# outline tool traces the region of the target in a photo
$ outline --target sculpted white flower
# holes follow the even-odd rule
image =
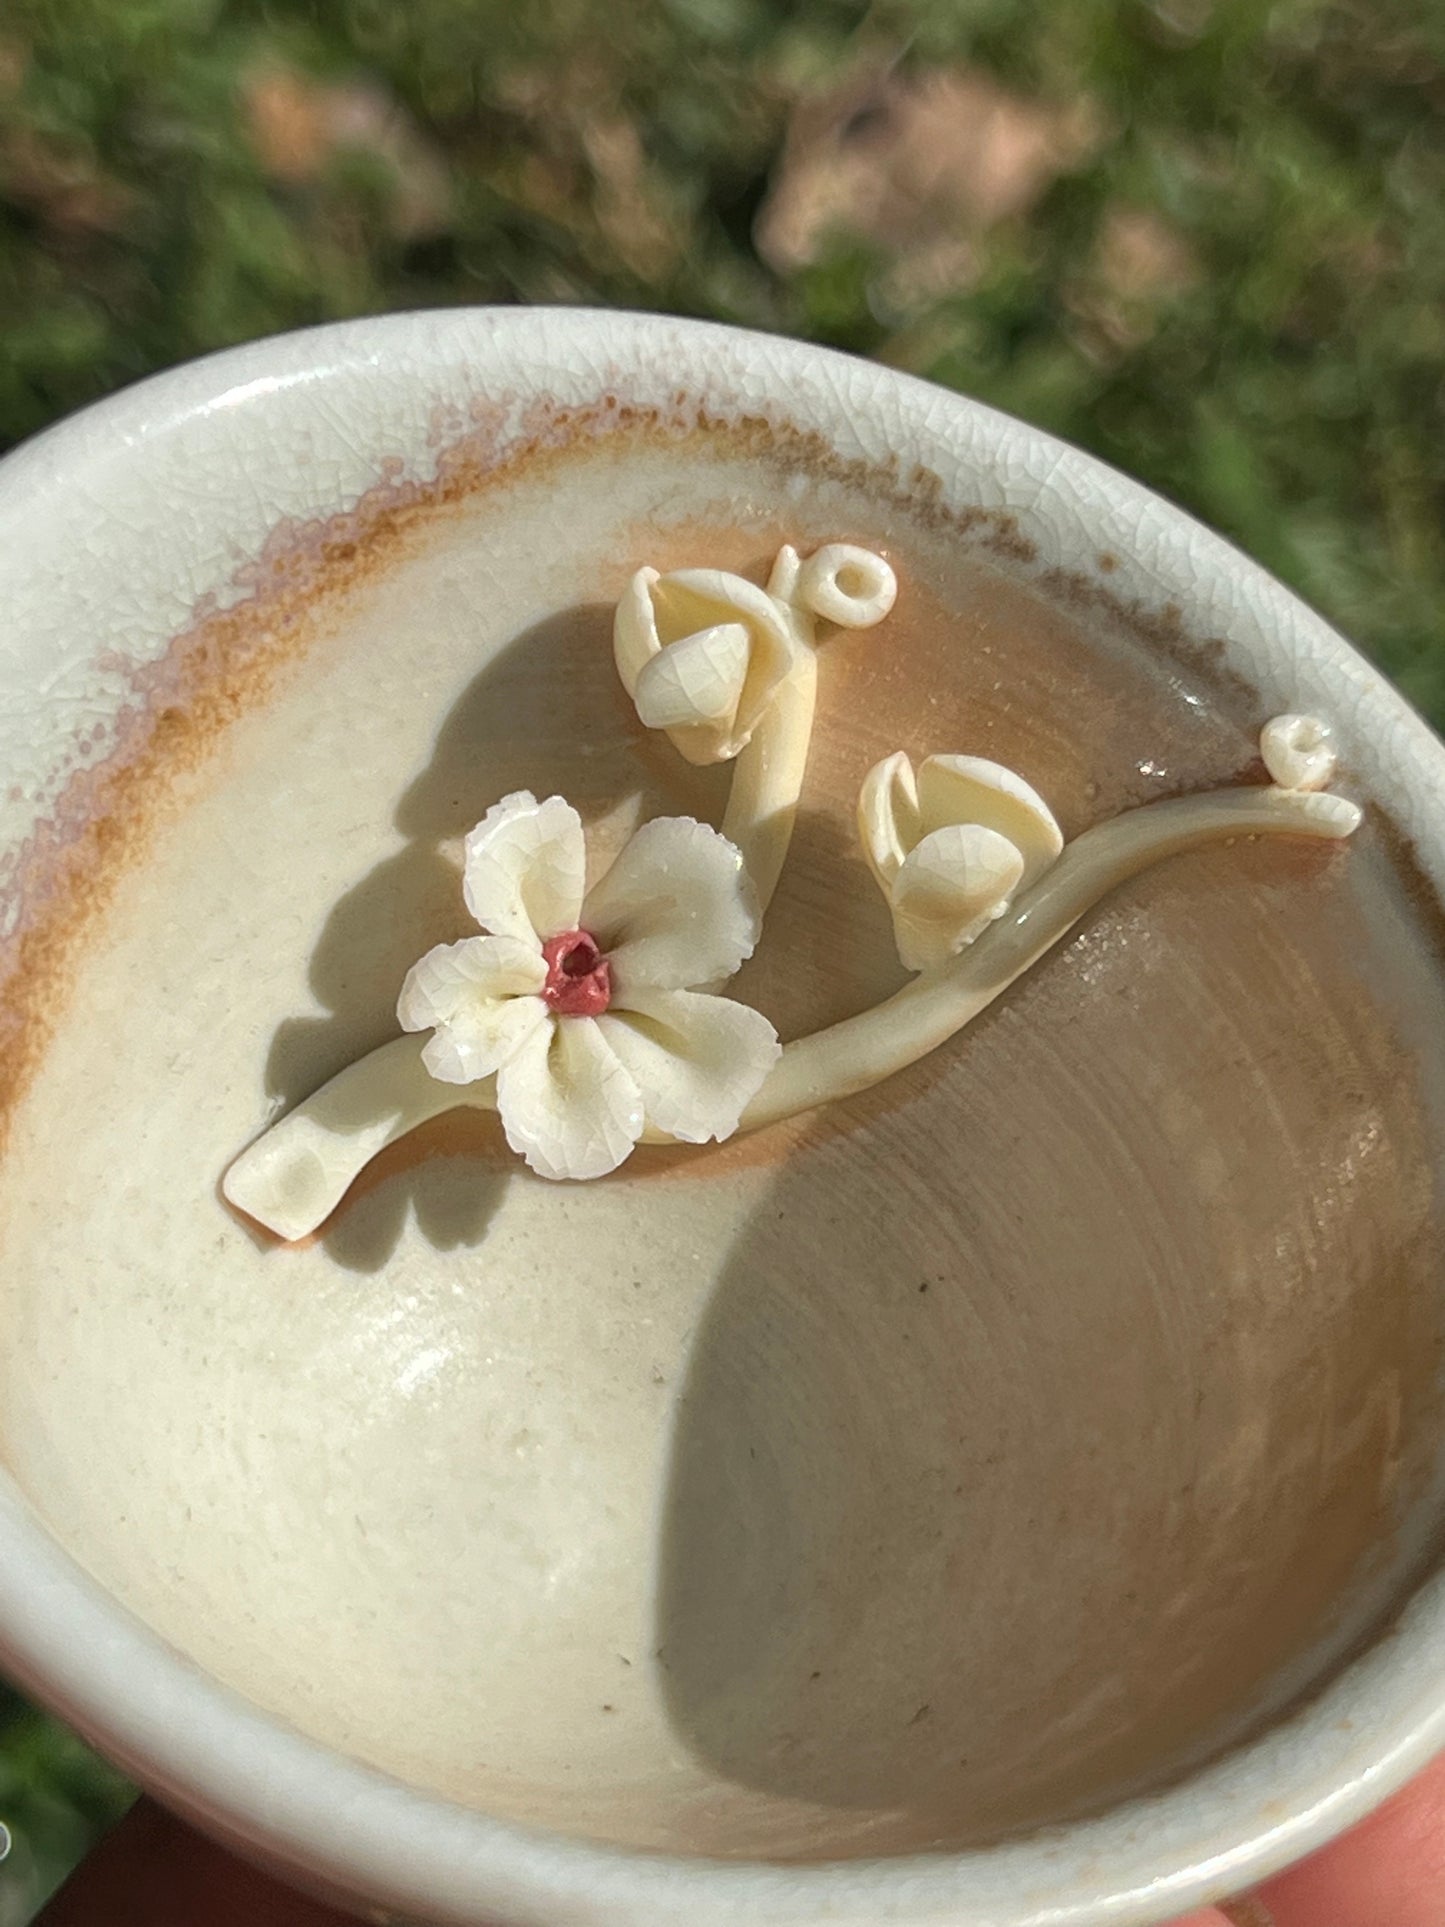
[[[876,765],[864,780],[859,803],[859,827],[865,854],[890,906],[900,958],[908,969],[922,971],[940,964],[969,944],[1054,862],[1063,849],[1063,836],[1048,806],[1021,777],[999,764],[978,757],[943,755],[926,758],[916,773],[908,757],[900,751]]]
[[[756,946],[760,918],[736,847],[709,827],[687,818],[658,818],[641,827],[584,901],[585,847],[580,817],[563,799],[518,792],[497,803],[466,839],[463,890],[468,909],[486,934],[433,948],[408,974],[397,1005],[406,1031],[433,1030],[422,1057],[432,1078],[462,1085],[495,1074],[497,1102],[508,1142],[540,1176],[558,1179],[600,1177],[624,1162],[647,1125],[687,1143],[727,1138],[781,1052],[773,1026],[756,1010],[695,987],[730,977]]]
[[[621,680],[646,727],[665,730],[681,753],[696,765],[731,760],[745,748],[778,691],[813,644],[813,617],[851,628],[872,627],[887,615],[898,592],[895,573],[882,557],[852,544],[829,544],[802,562],[790,546],[780,550],[766,590],[729,571],[691,568],[662,574],[649,566],[636,571],[616,608],[613,651]]]

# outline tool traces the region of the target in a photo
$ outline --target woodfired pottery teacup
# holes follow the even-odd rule
[[[1143,489],[1033,429],[891,371],[787,342],[652,316],[513,310],[392,316],[255,344],[139,385],[44,434],[0,466],[0,827],[6,1081],[0,1187],[0,1647],[9,1670],[160,1797],[237,1848],[377,1919],[563,1927],[821,1923],[1086,1927],[1155,1921],[1249,1884],[1358,1818],[1445,1742],[1440,1432],[1445,753],[1420,720],[1335,634],[1240,554]],[[218,1180],[241,1146],[349,1062],[392,1036],[401,976],[428,945],[460,934],[459,839],[506,792],[565,793],[603,845],[659,811],[716,820],[725,780],[641,729],[611,662],[611,608],[638,565],[764,571],[781,542],[881,549],[901,584],[887,622],[825,643],[812,762],[791,860],[759,953],[736,984],[788,1037],[859,1010],[902,982],[886,912],[858,854],[852,814],[861,775],[890,751],[992,756],[1038,788],[1069,835],[1150,799],[1259,778],[1259,727],[1283,710],[1324,717],[1366,824],[1346,846],[1251,838],[1170,860],[1114,894],[961,1037],[874,1091],[706,1151],[647,1150],[597,1184],[551,1186],[503,1155],[495,1119],[458,1112],[386,1154],[316,1238],[282,1247],[226,1207]]]

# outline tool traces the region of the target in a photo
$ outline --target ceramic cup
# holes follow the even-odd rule
[[[832,1923],[1124,1927],[1243,1888],[1355,1820],[1445,1743],[1438,1376],[1445,754],[1419,719],[1343,641],[1251,562],[1158,497],[1042,433],[891,371],[786,342],[653,316],[512,310],[393,316],[255,344],[141,384],[42,435],[0,468],[0,823],[6,1079],[0,1387],[0,1648],[13,1674],[160,1797],[228,1843],[376,1919],[561,1927]],[[1259,777],[1257,731],[1277,711],[1327,717],[1367,824],[1347,848],[1271,839],[1179,858],[1115,895],[963,1037],[874,1093],[706,1153],[643,1152],[613,1180],[559,1189],[507,1161],[492,1119],[447,1119],[368,1177],[319,1238],[281,1248],[225,1208],[219,1175],[264,1124],[393,1031],[399,978],[427,945],[460,931],[458,839],[508,789],[568,794],[602,846],[660,808],[716,818],[725,781],[641,730],[612,669],[609,609],[639,564],[765,570],[780,541],[881,547],[901,581],[888,623],[827,641],[809,790],[764,946],[740,985],[790,1034],[850,1013],[902,981],[850,824],[861,774],[890,750],[994,755],[1045,794],[1068,832],[1154,797]]]

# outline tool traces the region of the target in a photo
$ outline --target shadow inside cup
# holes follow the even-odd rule
[[[1373,1634],[1418,1574],[1438,1527],[1439,1212],[1422,1088],[1445,1080],[1441,1043],[1412,1063],[1388,1011],[1394,998],[1445,1013],[1428,956],[1395,962],[1358,874],[1297,845],[1216,852],[1152,877],[1100,913],[1071,944],[847,1131],[807,1144],[780,1170],[722,1271],[696,1332],[678,1400],[662,1532],[657,1620],[660,1673],[674,1727],[722,1784],[751,1791],[728,1819],[727,1849],[810,1853],[801,1814],[824,1812],[830,1853],[972,1846],[1072,1818],[1165,1783],[1281,1714]]]

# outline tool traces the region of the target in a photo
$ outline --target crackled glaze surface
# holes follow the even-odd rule
[[[563,1194],[494,1156],[494,1119],[445,1120],[383,1162],[324,1236],[298,1252],[262,1243],[223,1208],[215,1182],[238,1142],[390,1031],[400,977],[426,944],[459,936],[458,838],[508,789],[568,794],[600,858],[652,811],[717,815],[727,780],[646,737],[615,678],[609,608],[638,560],[764,570],[780,541],[860,540],[888,553],[904,586],[887,628],[829,642],[804,813],[762,948],[735,983],[788,1036],[848,1014],[902,982],[888,915],[853,840],[858,780],[881,754],[965,747],[1021,771],[1071,834],[1128,804],[1251,775],[1262,718],[1285,707],[1328,712],[1351,784],[1420,831],[1431,748],[1353,658],[1328,659],[1306,612],[1169,511],[1023,430],[887,375],[707,331],[592,321],[460,317],[298,340],[180,376],[149,427],[122,526],[123,441],[81,422],[0,470],[0,515],[56,522],[3,564],[24,645],[6,762],[12,847],[52,819],[9,871],[10,1014],[23,1025],[0,1177],[5,1250],[0,1446],[17,1488],[1,1510],[0,1620],[13,1661],[164,1790],[221,1828],[341,1889],[440,1920],[984,1922],[1155,1918],[1302,1844],[1433,1740],[1418,1684],[1441,1632],[1430,1592],[1388,1647],[1373,1636],[1420,1578],[1441,1511],[1436,1455],[1444,1002],[1423,878],[1378,809],[1352,849],[1249,845],[1183,859],[1114,899],[965,1038],[866,1099],[698,1154],[643,1150],[620,1176]],[[46,577],[45,541],[75,539],[74,463],[111,499],[64,578]],[[226,589],[284,511],[319,516],[382,484],[348,521],[282,533],[260,578]],[[672,384],[682,342],[711,398],[708,423]],[[550,385],[571,415],[504,401]],[[1075,1822],[1043,1849],[1013,1836],[1048,1822]],[[664,1860],[597,1852],[588,1841],[665,1850]]]

